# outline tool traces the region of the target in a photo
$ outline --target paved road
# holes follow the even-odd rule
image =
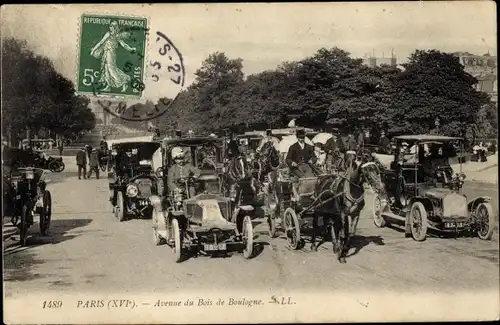
[[[180,264],[173,263],[173,254],[168,246],[157,247],[152,244],[151,220],[132,220],[120,223],[113,217],[108,199],[107,179],[78,180],[72,172],[63,177],[54,174],[50,186],[54,202],[51,236],[39,237],[37,223],[32,229],[31,245],[20,249],[12,239],[6,239],[4,271],[6,296],[17,297],[38,291],[67,292],[168,292],[189,290],[246,289],[251,290],[277,288],[319,290],[384,290],[410,293],[425,290],[450,293],[459,290],[499,290],[499,254],[498,231],[492,241],[482,241],[476,238],[443,239],[429,238],[421,244],[405,237],[403,233],[393,229],[378,229],[373,224],[368,209],[364,211],[358,227],[357,252],[348,258],[348,263],[343,266],[333,259],[331,245],[326,244],[317,252],[287,250],[285,239],[271,239],[263,233],[264,227],[256,226],[262,248],[260,254],[251,260],[246,260],[239,254],[224,258],[192,258]],[[481,195],[498,196],[492,185],[468,184],[467,196]]]

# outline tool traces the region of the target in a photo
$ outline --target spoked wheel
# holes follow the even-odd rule
[[[379,195],[375,195],[373,202],[373,211],[372,209],[374,223],[376,227],[381,228],[385,227],[386,226],[386,222],[383,216],[382,215],[382,201]]]
[[[124,221],[124,215],[125,217],[124,208],[124,203],[123,194],[120,190],[117,194],[117,200],[115,208],[115,216],[120,222]]]
[[[51,216],[52,210],[51,211],[52,207],[51,195],[50,191],[45,191],[43,195],[43,204],[42,209],[40,215],[40,232],[42,236],[46,236],[50,227]]]
[[[426,238],[427,229],[428,225],[427,217],[427,213],[424,206],[421,202],[415,202],[412,206],[410,212],[410,226],[412,237],[417,241],[424,241]]]
[[[299,248],[300,238],[301,240],[300,233],[300,228],[298,218],[294,210],[290,207],[285,210],[284,217],[285,234],[289,245],[292,249],[296,250]]]
[[[495,223],[493,210],[490,203],[481,203],[477,206],[476,211],[477,229],[477,233],[480,239],[485,240],[490,240],[493,235]]]
[[[57,172],[61,172],[64,171],[65,167],[65,163],[64,162],[60,162],[59,167],[57,171]]]
[[[28,219],[28,216],[30,212],[30,209],[27,204],[23,204],[21,211],[20,222],[18,228],[19,226],[20,236],[20,245],[22,246],[26,246],[27,242]]]
[[[182,239],[181,237],[179,224],[177,219],[173,217],[172,222],[172,235],[174,242],[173,248],[175,260],[177,264],[178,263],[181,262],[182,252]]]
[[[152,215],[153,227],[153,243],[157,246],[161,245],[165,243],[165,239],[161,236],[160,236],[158,232],[159,222],[159,217],[163,217],[160,212],[156,206],[153,206]]]
[[[243,243],[245,247],[243,251],[243,256],[247,259],[251,258],[252,257],[253,249],[253,227],[252,222],[250,216],[245,216],[243,221],[242,238]]]

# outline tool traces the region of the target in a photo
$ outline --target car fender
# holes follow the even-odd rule
[[[493,198],[486,196],[481,196],[477,197],[468,202],[467,206],[469,212],[473,212],[480,203],[482,203],[489,202],[493,200]]]

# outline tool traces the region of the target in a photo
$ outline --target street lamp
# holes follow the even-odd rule
[[[439,134],[439,131],[440,121],[438,117],[436,117],[435,122],[436,129],[436,133]]]

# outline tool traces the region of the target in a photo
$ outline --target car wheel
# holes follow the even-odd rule
[[[414,240],[419,241],[424,241],[426,238],[427,229],[428,225],[427,214],[426,210],[424,206],[421,202],[416,202],[412,204],[410,212],[410,218],[409,218],[411,233]]]
[[[493,209],[490,203],[483,202],[479,204],[476,209],[476,219],[477,233],[480,239],[485,240],[491,240],[495,227],[495,220],[494,216]]]
[[[381,228],[385,227],[386,226],[386,222],[382,214],[382,201],[379,195],[375,195],[373,201],[373,207],[372,211],[374,223],[376,227]]]
[[[125,214],[124,211],[124,201],[123,194],[120,190],[117,194],[117,200],[115,208],[115,216],[120,222],[124,221]]]
[[[181,262],[182,252],[182,241],[179,224],[177,219],[173,217],[172,222],[172,231],[174,242],[173,250],[176,263],[177,263]]]
[[[286,237],[289,245],[293,250],[297,250],[300,246],[301,238],[300,227],[298,218],[294,210],[290,207],[285,210],[284,215],[284,225]]]
[[[156,206],[153,206],[152,215],[153,227],[153,243],[157,246],[159,246],[165,244],[165,239],[161,236],[159,235],[158,230],[159,224],[158,219],[160,216],[160,214]]]
[[[243,256],[247,259],[251,258],[253,253],[253,227],[252,222],[250,216],[246,215],[243,221],[242,241],[245,246],[245,247],[243,251]]]

